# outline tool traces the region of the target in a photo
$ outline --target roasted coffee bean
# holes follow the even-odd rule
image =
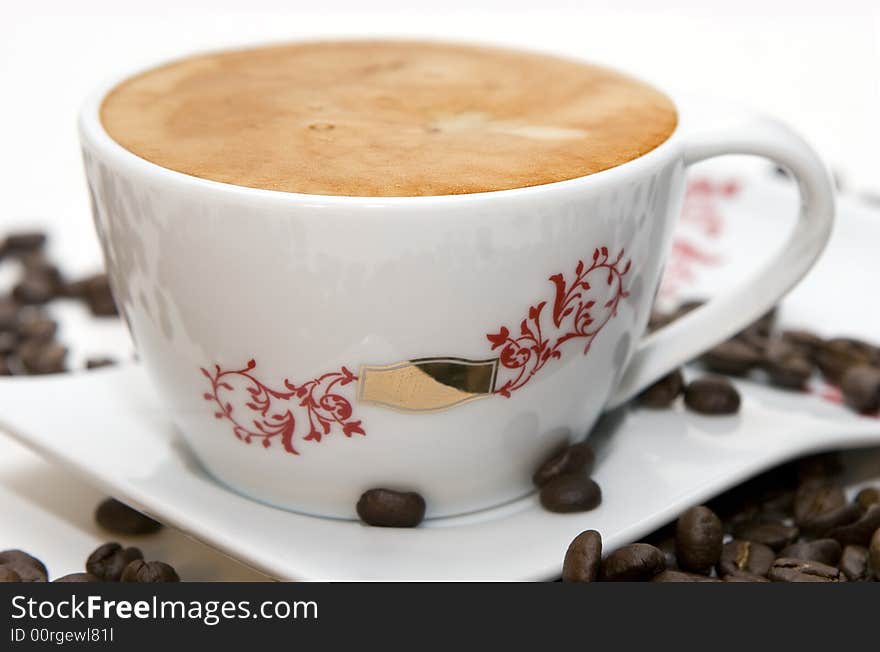
[[[753,331],[767,337],[772,330],[775,323],[778,311],[776,307],[773,307],[749,326],[743,331]]]
[[[106,274],[99,274],[86,279],[84,283],[81,296],[85,300],[94,316],[110,316],[117,315],[118,313],[110,287],[109,280]]]
[[[851,545],[847,545],[843,549],[839,562],[838,567],[845,575],[849,581],[863,581],[868,579],[869,568],[868,567],[868,557],[869,553],[867,548],[863,546]]]
[[[839,485],[813,480],[801,484],[798,488],[794,500],[794,512],[795,522],[802,527],[822,514],[838,508],[846,504],[846,498],[843,490]]]
[[[26,305],[39,305],[44,304],[51,300],[54,296],[54,290],[53,285],[50,279],[40,274],[28,274],[21,279],[13,288],[13,297],[20,303]]]
[[[817,539],[810,541],[803,541],[795,543],[785,547],[780,553],[779,557],[816,561],[828,565],[836,565],[840,559],[842,551],[840,544],[835,539]]]
[[[821,453],[803,457],[796,461],[797,477],[799,483],[803,483],[812,480],[825,480],[840,475],[843,469],[843,465],[839,454],[835,452],[833,453]]]
[[[59,344],[52,342],[29,341],[22,344],[17,351],[18,356],[26,370],[33,374],[46,374],[61,373],[66,370],[65,363],[67,352],[67,348]]]
[[[721,343],[701,356],[700,360],[710,371],[731,375],[745,375],[758,366],[762,361],[762,357],[759,351],[742,340],[733,339]]]
[[[676,527],[676,558],[680,567],[685,570],[707,574],[715,564],[719,561],[722,550],[723,530],[721,521],[713,511],[704,506],[696,506],[689,509],[678,519]]]
[[[45,565],[38,559],[21,550],[13,549],[0,552],[0,566],[4,566],[16,572],[20,577],[22,582],[46,582],[48,574]]]
[[[728,574],[723,578],[723,582],[748,582],[752,583],[757,582],[762,582],[766,583],[771,581],[765,577],[742,571],[736,571],[736,572]]]
[[[845,546],[851,544],[867,546],[869,541],[875,530],[880,529],[880,504],[873,504],[862,515],[859,519],[854,522],[832,529],[828,534],[829,537],[835,539]]]
[[[19,340],[18,336],[15,332],[9,331],[0,331],[0,356],[5,357],[16,350]]]
[[[147,534],[155,532],[162,528],[162,524],[123,503],[112,498],[108,498],[98,505],[95,514],[95,518],[98,524],[110,531],[118,534],[133,535]]]
[[[575,537],[568,548],[564,560],[562,578],[563,582],[592,582],[597,580],[601,565],[602,557],[602,543],[600,534],[594,530],[587,530]]]
[[[111,366],[115,366],[116,362],[113,358],[105,357],[94,357],[86,360],[85,365],[86,369],[90,370],[100,368]]]
[[[599,506],[602,497],[600,487],[590,478],[582,474],[569,474],[555,477],[544,484],[540,491],[540,502],[546,510],[559,513],[567,513],[589,511]]]
[[[39,310],[35,312],[31,310],[27,312],[23,311],[17,324],[17,332],[18,336],[22,341],[37,342],[46,342],[52,340],[56,335],[58,328],[57,322],[49,317]]]
[[[833,529],[853,523],[858,520],[862,513],[862,509],[855,503],[848,503],[820,514],[811,520],[805,523],[801,529],[803,533],[818,537],[824,537]]]
[[[665,567],[669,570],[678,570],[679,567],[676,555],[676,541],[674,537],[666,537],[657,543],[656,546],[664,555]]]
[[[721,580],[700,574],[685,572],[677,570],[665,570],[654,576],[650,581],[659,583],[680,582],[688,583],[701,582],[720,582]]]
[[[859,491],[855,498],[855,502],[865,511],[872,505],[880,503],[880,489],[873,487],[868,487]]]
[[[5,355],[0,355],[0,376],[9,376],[13,374],[9,366],[7,358]]]
[[[781,334],[782,339],[797,347],[806,354],[812,357],[825,343],[824,339],[813,333],[805,330],[784,330]]]
[[[719,415],[732,414],[738,412],[740,405],[740,395],[734,386],[727,379],[720,377],[703,377],[688,384],[685,389],[684,394],[685,405],[690,409],[696,412],[709,415]]]
[[[12,568],[4,565],[0,565],[0,583],[4,583],[21,582],[22,580],[20,575]]]
[[[880,407],[880,368],[875,367],[864,364],[860,364],[849,368],[843,373],[841,381],[841,390],[847,405],[860,412],[876,412]]]
[[[635,543],[623,547],[610,554],[604,561],[602,565],[601,576],[604,581],[647,581],[657,574],[665,570],[663,553],[657,548],[651,545],[643,543]]]
[[[65,575],[54,580],[52,582],[67,583],[96,582],[100,581],[98,578],[90,573],[77,572]]]
[[[143,553],[136,547],[123,548],[118,542],[108,542],[98,547],[88,558],[85,567],[86,571],[97,577],[100,581],[119,582],[123,572],[130,562],[143,559]]]
[[[383,527],[415,527],[423,520],[426,508],[425,500],[416,492],[400,492],[387,489],[375,488],[363,493],[357,503],[356,509],[361,520],[366,524]]]
[[[553,455],[540,466],[533,476],[533,483],[540,488],[550,480],[560,475],[581,473],[587,475],[591,473],[595,459],[595,455],[590,445],[585,441],[569,446]]]
[[[734,529],[736,538],[766,545],[775,550],[780,550],[795,541],[800,533],[798,527],[775,523],[758,523],[754,522],[743,524]]]
[[[743,572],[754,575],[766,576],[776,557],[775,553],[769,546],[755,542],[735,539],[723,545],[721,556],[718,565],[718,574],[724,577],[733,574]]]
[[[872,571],[876,580],[880,581],[880,527],[878,527],[873,534],[870,540],[868,550],[868,557]]]
[[[782,522],[790,517],[794,502],[795,495],[795,491],[788,489],[768,489],[761,505],[759,517],[762,522]]]
[[[120,581],[124,583],[162,583],[179,582],[180,579],[174,568],[164,562],[156,561],[151,561],[147,562],[141,559],[132,561],[128,564],[122,574]]]
[[[825,342],[815,354],[815,362],[826,379],[832,384],[839,385],[846,371],[851,367],[864,364],[872,364],[873,356],[870,350],[862,344],[847,338],[835,338]]]
[[[16,254],[32,252],[42,249],[46,242],[47,238],[46,233],[39,231],[28,231],[9,234],[5,240],[4,249],[7,254]]]
[[[4,296],[0,296],[0,331],[14,331],[16,328],[20,307],[16,301],[9,297]]]
[[[765,357],[762,366],[772,384],[783,388],[803,390],[807,383],[813,374],[813,364],[804,350],[784,339],[774,339],[769,341],[764,353]]]
[[[650,386],[637,396],[637,400],[638,404],[645,407],[659,409],[669,407],[682,392],[684,388],[684,379],[680,370],[676,370],[665,376]]]
[[[832,582],[841,581],[843,576],[838,569],[828,565],[813,561],[785,558],[780,557],[775,561],[768,574],[770,580],[776,582]]]

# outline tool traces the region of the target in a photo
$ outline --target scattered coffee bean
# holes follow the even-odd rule
[[[846,504],[846,499],[843,489],[838,485],[814,480],[800,484],[794,498],[794,515],[796,523],[803,528],[818,517],[827,512],[840,508]]]
[[[800,533],[798,527],[775,523],[762,523],[754,522],[744,524],[734,529],[736,538],[766,545],[775,550],[780,550],[795,541]]]
[[[841,390],[847,405],[860,412],[876,412],[880,407],[880,368],[861,364],[849,368],[843,373],[841,381]]]
[[[813,561],[784,558],[777,558],[767,575],[770,580],[776,582],[834,582],[841,581],[842,575],[838,569],[828,565]]]
[[[426,508],[425,502],[420,494],[413,492],[400,492],[387,489],[378,488],[366,491],[359,499],[356,507],[358,515],[363,522],[372,526],[389,527],[415,527],[423,520]]]
[[[7,358],[5,355],[0,355],[0,377],[5,376],[9,376],[13,374],[9,366]]]
[[[4,566],[18,574],[23,582],[46,582],[48,575],[45,565],[38,559],[21,550],[15,549],[11,549],[0,552],[0,566]]]
[[[863,581],[868,579],[868,550],[865,546],[847,545],[843,549],[838,565],[849,581]]]
[[[751,575],[766,576],[776,557],[775,553],[769,546],[755,542],[735,539],[723,545],[720,560],[718,564],[718,574],[723,577],[739,573],[746,573]]]
[[[815,354],[815,361],[826,380],[835,385],[839,385],[844,375],[849,368],[864,364],[872,365],[872,354],[863,344],[847,338],[835,338],[825,342]]]
[[[162,583],[179,582],[180,579],[174,568],[164,562],[156,561],[151,561],[147,562],[141,559],[137,559],[129,563],[123,571],[120,581],[124,583]]]
[[[663,553],[657,548],[651,545],[643,543],[635,543],[621,548],[610,554],[604,561],[602,565],[601,576],[604,581],[645,581],[665,570]]]
[[[721,521],[713,511],[704,506],[697,506],[689,509],[679,518],[676,527],[676,558],[680,567],[685,570],[707,574],[719,560],[722,550],[723,530]]]
[[[690,409],[701,414],[714,415],[735,414],[740,408],[740,396],[735,387],[726,378],[709,376],[690,382],[686,387],[684,393],[685,405]]]
[[[65,575],[54,580],[52,582],[67,583],[94,582],[101,581],[95,576],[89,573],[78,572]]]
[[[28,231],[8,234],[5,239],[4,249],[7,254],[16,255],[22,253],[33,252],[42,249],[46,242],[47,238],[46,233],[39,231]]]
[[[805,541],[794,543],[784,548],[780,553],[780,557],[798,559],[812,561],[816,561],[828,565],[836,565],[840,559],[842,551],[840,543],[833,539],[817,539],[812,541]]]
[[[799,459],[796,463],[798,483],[804,483],[813,480],[827,481],[828,478],[832,478],[841,474],[843,467],[839,453],[820,453]]]
[[[109,280],[106,274],[99,274],[89,278],[84,281],[82,293],[82,297],[86,302],[94,316],[113,316],[118,314],[115,302],[110,287]]]
[[[131,561],[143,559],[143,553],[136,547],[123,548],[119,543],[109,542],[100,546],[88,557],[85,567],[86,571],[97,577],[100,581],[119,582],[123,572]]]
[[[657,409],[669,407],[682,392],[684,388],[684,379],[681,370],[676,370],[665,376],[643,391],[637,398],[638,404],[645,407]]]
[[[90,370],[100,368],[111,366],[115,366],[116,362],[113,358],[105,357],[97,357],[93,358],[86,359],[85,365],[86,369]]]
[[[48,342],[54,338],[58,329],[58,325],[56,321],[50,318],[41,311],[35,311],[32,310],[27,312],[23,311],[17,324],[17,335],[22,341],[37,342]]]
[[[584,441],[576,444],[568,446],[563,450],[558,452],[545,461],[538,469],[533,476],[533,483],[540,488],[550,480],[560,475],[581,473],[587,475],[591,474],[595,459],[595,455],[590,445]]]
[[[0,296],[0,331],[14,331],[17,323],[20,307],[17,302],[10,297],[4,296]]]
[[[807,352],[802,348],[783,338],[769,340],[765,352],[762,366],[767,374],[769,380],[773,385],[789,389],[803,390],[812,376],[814,367]]]
[[[46,276],[32,274],[24,276],[13,288],[13,296],[19,303],[27,305],[39,305],[44,304],[51,300],[54,296],[54,289],[51,281]]]
[[[111,532],[128,535],[137,535],[153,533],[162,528],[162,524],[117,500],[109,498],[98,505],[95,514],[95,518],[99,525]]]
[[[711,371],[731,375],[741,376],[747,374],[762,362],[762,357],[759,351],[753,346],[739,339],[733,339],[721,343],[703,355],[699,360]]]
[[[564,559],[562,577],[563,582],[593,582],[598,578],[602,559],[602,544],[600,534],[592,529],[578,535],[569,546]]]
[[[559,475],[545,483],[540,489],[540,502],[546,510],[558,513],[567,513],[588,511],[598,507],[601,502],[601,489],[594,481],[585,475],[579,474]]]
[[[33,374],[45,374],[62,373],[66,370],[65,361],[68,352],[66,347],[53,342],[28,341],[22,344],[18,350],[18,356],[26,370]]]
[[[854,522],[832,529],[828,534],[829,537],[835,539],[843,545],[853,544],[858,545],[867,546],[874,531],[880,528],[880,504],[873,504],[862,515],[859,519]]]
[[[736,572],[728,574],[723,578],[723,582],[748,582],[752,583],[757,582],[762,582],[767,583],[771,581],[765,577],[742,571],[736,571]]]
[[[676,541],[674,537],[667,537],[656,543],[656,547],[664,554],[665,567],[669,570],[679,570],[679,567],[676,555]]]
[[[814,357],[816,351],[824,345],[825,341],[817,335],[811,332],[804,330],[784,330],[781,334],[782,338],[799,349],[805,354],[810,357]]]
[[[873,487],[868,487],[859,491],[855,498],[855,502],[865,511],[872,505],[880,503],[880,489]]]
[[[16,350],[18,343],[18,336],[15,332],[7,331],[0,331],[0,357],[4,357],[10,354]]]
[[[878,527],[873,534],[869,543],[868,554],[870,565],[876,580],[880,581],[880,527]]]
[[[10,567],[4,565],[0,565],[0,583],[7,583],[20,582],[22,581],[21,577],[15,570]]]
[[[659,583],[678,582],[690,583],[697,582],[720,582],[721,580],[709,577],[701,574],[685,572],[677,570],[665,570],[653,576],[650,581]]]

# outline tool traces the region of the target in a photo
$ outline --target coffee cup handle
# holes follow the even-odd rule
[[[771,118],[753,114],[735,124],[717,131],[685,137],[684,160],[686,166],[716,156],[731,154],[755,155],[767,158],[788,169],[797,180],[801,199],[800,216],[787,241],[777,253],[732,290],[716,297],[672,323],[648,335],[640,341],[607,407],[617,407],[666,374],[740,331],[771,309],[810,269],[824,248],[831,234],[835,208],[833,184],[829,172],[818,156],[804,140],[785,125]]]

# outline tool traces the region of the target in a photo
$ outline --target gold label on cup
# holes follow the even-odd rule
[[[498,367],[498,359],[475,360],[447,357],[436,357],[411,360],[388,365],[362,365],[358,375],[358,400],[406,412],[428,412],[448,409],[467,402],[487,397],[493,393]]]

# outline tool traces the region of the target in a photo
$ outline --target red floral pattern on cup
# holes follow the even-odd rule
[[[257,364],[252,358],[242,370],[225,370],[215,364],[213,374],[203,367],[201,371],[211,384],[211,390],[203,395],[204,399],[216,404],[215,418],[231,421],[235,436],[249,444],[257,440],[266,448],[270,447],[272,440],[277,438],[286,451],[293,454],[299,454],[294,445],[297,422],[293,409],[301,408],[308,420],[309,431],[302,440],[320,442],[323,436],[328,435],[337,427],[346,437],[365,434],[360,420],[351,420],[353,409],[350,401],[337,392],[342,388],[356,381],[358,377],[344,366],[337,372],[331,372],[297,386],[285,378],[283,385],[286,391],[270,389],[252,374]]]
[[[562,344],[576,338],[585,340],[584,355],[588,353],[595,338],[608,322],[616,315],[620,300],[629,295],[623,286],[623,277],[630,271],[631,261],[624,262],[624,249],[612,260],[606,246],[594,250],[591,263],[588,267],[582,259],[577,264],[573,278],[569,283],[561,273],[548,277],[555,287],[555,295],[550,311],[545,311],[549,301],[542,301],[529,307],[528,316],[519,323],[519,336],[514,336],[508,327],[502,326],[497,332],[486,335],[494,350],[500,350],[499,360],[501,365],[495,393],[509,398],[512,392],[524,386],[549,360],[562,358]],[[597,304],[600,287],[605,289],[604,300]]]

